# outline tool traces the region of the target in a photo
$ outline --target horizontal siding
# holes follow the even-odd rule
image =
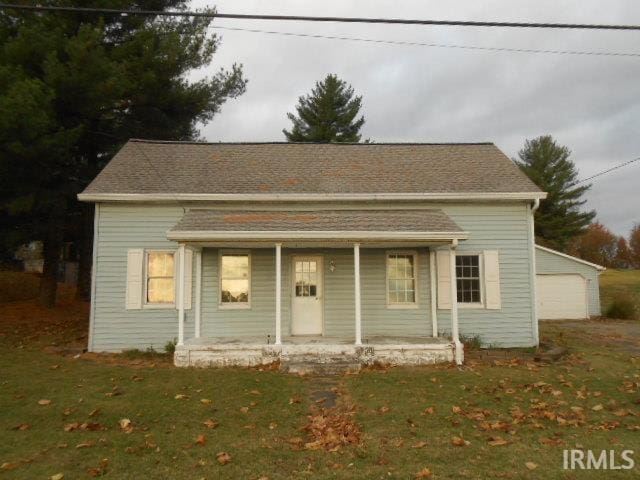
[[[129,248],[161,249],[178,247],[166,239],[166,231],[174,225],[183,214],[182,208],[164,205],[115,205],[103,204],[98,225],[96,286],[93,349],[99,351],[152,346],[159,348],[177,336],[177,313],[175,309],[125,310],[126,253]],[[525,346],[533,344],[530,269],[531,255],[528,236],[527,209],[525,204],[487,204],[467,205],[458,203],[424,204],[403,204],[403,208],[441,208],[469,233],[469,239],[459,244],[459,251],[477,252],[490,249],[500,251],[502,310],[459,309],[460,329],[462,335],[479,335],[485,343],[503,346]],[[202,336],[275,335],[275,257],[273,249],[256,249],[252,250],[251,308],[243,310],[219,309],[218,249],[206,248],[203,253]],[[363,248],[361,249],[362,319],[364,336],[383,335],[429,335],[432,331],[430,314],[428,249],[418,249],[418,309],[390,309],[386,307],[385,250]],[[282,322],[283,336],[291,332],[291,255],[311,253],[322,255],[325,261],[324,328],[326,336],[354,337],[353,249],[330,249],[298,250],[283,248]],[[449,310],[438,310],[439,330],[444,333],[451,331]],[[193,310],[186,313],[185,336],[193,336]],[[328,270],[332,259],[336,267],[334,273]],[[272,206],[267,207],[291,209],[292,205]],[[357,208],[371,208],[371,204],[363,204]],[[321,208],[336,208],[336,205],[325,205]],[[344,203],[341,208],[354,208]]]
[[[134,206],[101,204],[98,227],[96,285],[94,301],[95,309],[93,335],[91,348],[95,351],[118,351],[130,348],[144,349],[150,347],[162,350],[167,342],[176,338],[178,334],[177,312],[174,308],[130,310],[125,310],[125,300],[127,257],[127,251],[132,248],[155,249],[177,249],[177,243],[166,240],[166,231],[183,215],[183,210],[177,207],[159,206]],[[193,310],[187,310],[185,316],[185,334],[193,337]]]
[[[540,249],[536,249],[536,273],[541,274],[579,274],[588,280],[587,284],[589,304],[588,307],[589,315],[594,316],[601,315],[601,309],[599,289],[599,271],[595,268],[549,252]]]

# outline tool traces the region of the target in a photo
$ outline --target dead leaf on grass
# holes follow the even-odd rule
[[[76,445],[75,449],[89,448],[94,446],[95,445],[95,441],[89,440],[88,441],[82,442]]]
[[[15,463],[5,462],[0,465],[0,471],[9,471],[18,468],[19,464]]]
[[[244,406],[240,408],[240,412],[243,413],[247,413],[249,412],[249,408],[248,406]]]
[[[471,443],[468,441],[463,439],[462,437],[458,436],[453,436],[451,440],[451,442],[454,446],[465,447],[463,446],[467,446]]]
[[[47,406],[51,404],[51,400],[47,399],[42,399],[37,402],[37,404],[43,406]]]
[[[431,478],[432,474],[431,470],[425,467],[424,467],[414,475],[414,478],[419,479]]]
[[[57,473],[59,474],[55,474],[50,477],[49,476],[49,480],[63,480],[64,478],[64,474],[62,473]]]
[[[417,449],[425,447],[428,443],[425,441],[420,441],[411,446],[411,448]]]
[[[213,400],[204,398],[200,400],[200,404],[201,403],[205,405],[209,405],[212,404],[212,401]]]
[[[488,444],[491,446],[501,446],[508,445],[510,442],[506,440],[501,437],[490,437]]]
[[[535,470],[537,468],[537,464],[533,462],[526,462],[525,465],[527,469],[531,470]]]
[[[291,397],[289,401],[289,404],[297,404],[301,403],[301,401],[300,397],[296,396],[292,397]]]
[[[434,407],[428,407],[423,410],[422,415],[429,415],[433,414],[435,410]]]
[[[126,418],[124,418],[119,421],[119,425],[122,431],[127,434],[131,433],[133,430],[133,425],[130,419]]]
[[[203,446],[207,443],[207,439],[205,435],[201,434],[197,436],[195,443],[198,445]]]
[[[377,413],[383,414],[388,413],[391,409],[390,407],[385,405],[385,406],[380,407],[377,411],[379,412]]]
[[[203,422],[203,423],[207,428],[211,429],[215,429],[219,424],[218,422],[212,419],[209,419]]]
[[[217,461],[222,465],[225,465],[231,461],[231,456],[226,452],[218,452],[216,456]]]
[[[21,423],[17,425],[13,427],[12,426],[12,430],[17,431],[21,431],[28,430],[30,427],[30,425],[26,423]]]
[[[108,462],[109,462],[108,458],[103,458],[100,462],[99,466],[88,469],[87,472],[91,477],[99,477],[105,475],[107,472]]]
[[[593,412],[594,411],[600,411],[604,408],[602,404],[598,404],[592,407]]]
[[[174,399],[179,400],[185,400],[189,399],[189,396],[184,394],[176,394],[174,397]]]

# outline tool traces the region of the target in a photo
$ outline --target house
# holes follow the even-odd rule
[[[538,318],[552,320],[561,319],[583,319],[601,315],[601,309],[599,293],[599,276],[605,269],[604,267],[542,246],[536,245],[536,282],[538,309]]]
[[[507,347],[526,347],[538,344],[535,290],[535,260],[533,213],[545,195],[492,143],[428,144],[195,143],[130,140],[78,198],[95,204],[94,266],[89,343],[89,351],[118,351],[131,348],[162,347],[166,342],[177,338],[176,365],[255,365],[279,360],[285,365],[308,362],[402,363],[417,364],[464,359],[460,338],[478,336],[484,344]]]

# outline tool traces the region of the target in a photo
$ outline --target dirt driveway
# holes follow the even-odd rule
[[[632,320],[591,319],[593,320],[540,321],[540,326],[543,336],[545,331],[556,330],[563,330],[564,334],[573,336],[578,338],[583,337],[588,337],[590,341],[607,347],[611,347],[629,352],[633,354],[640,354],[640,321]]]

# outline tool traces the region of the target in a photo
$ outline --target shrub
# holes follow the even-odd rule
[[[482,343],[481,339],[479,335],[470,336],[466,336],[460,335],[459,338],[461,343],[464,343],[465,349],[472,350],[479,349],[482,347]]]
[[[627,295],[622,294],[617,296],[616,296],[608,307],[605,313],[607,317],[617,319],[633,319],[637,318],[636,304],[631,297]]]
[[[164,347],[165,352],[169,355],[173,355],[175,352],[176,345],[177,341],[178,340],[174,338],[174,339],[167,342]]]

